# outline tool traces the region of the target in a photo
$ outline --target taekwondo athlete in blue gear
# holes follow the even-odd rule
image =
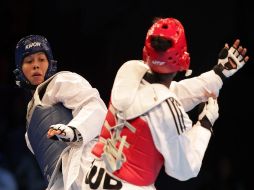
[[[50,45],[46,38],[40,35],[30,35],[21,39],[16,45],[15,58],[16,68],[14,71],[16,78],[16,84],[20,87],[26,89],[31,90],[33,96],[27,107],[27,130],[25,136],[28,148],[35,156],[46,182],[47,190],[61,190],[82,189],[83,174],[88,166],[87,162],[90,163],[91,157],[90,149],[99,133],[106,113],[106,107],[99,94],[98,90],[92,87],[87,80],[76,73],[67,71],[57,72],[57,63],[54,59]]]

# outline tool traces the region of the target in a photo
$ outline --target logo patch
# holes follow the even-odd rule
[[[42,45],[41,44],[40,42],[35,42],[31,43],[25,46],[25,49],[29,49],[33,47],[37,47]]]
[[[153,59],[152,64],[157,65],[164,65],[166,63],[163,61],[154,60]]]

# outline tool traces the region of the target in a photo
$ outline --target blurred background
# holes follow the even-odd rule
[[[158,190],[168,189],[181,190],[185,189],[192,190],[248,190],[253,189],[252,181],[254,176],[253,151],[253,125],[252,121],[253,115],[253,88],[251,73],[253,69],[254,47],[254,28],[253,23],[254,11],[249,1],[243,0],[188,1],[138,0],[132,1],[128,0],[88,1],[46,0],[42,1],[34,0],[1,0],[0,5],[1,40],[0,47],[0,98],[1,102],[0,119],[0,190],[44,190],[43,182],[36,162],[26,146],[24,138],[26,106],[29,100],[26,93],[15,86],[13,71],[14,67],[14,53],[16,44],[20,38],[32,34],[44,35],[50,42],[55,58],[58,62],[58,70],[68,70],[79,73],[89,81],[93,87],[97,88],[106,104],[108,103],[112,84],[117,70],[125,62],[132,59],[142,59],[142,50],[147,30],[151,25],[154,17],[174,17],[181,21],[185,28],[191,62],[192,76],[196,76],[211,69],[217,62],[218,53],[225,43],[232,44],[236,38],[240,39],[243,46],[248,48],[249,62],[235,75],[225,82],[219,98],[220,112],[220,118],[215,122],[214,133],[206,153],[200,173],[197,177],[184,182],[180,182],[166,175],[162,169],[156,184]],[[195,110],[189,113],[191,117],[195,117]],[[183,79],[180,75],[177,80]]]

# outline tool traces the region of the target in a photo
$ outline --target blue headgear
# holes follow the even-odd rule
[[[15,59],[16,69],[13,71],[16,77],[16,83],[19,87],[23,87],[34,88],[37,86],[34,86],[27,80],[22,71],[22,63],[24,58],[29,55],[39,52],[44,52],[46,55],[48,59],[49,64],[48,69],[45,76],[45,80],[47,79],[56,73],[57,69],[57,63],[53,58],[53,56],[50,45],[46,38],[42,36],[38,35],[30,35],[23,38],[17,43],[15,53]]]

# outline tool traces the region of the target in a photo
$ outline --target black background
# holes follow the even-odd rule
[[[249,62],[235,75],[225,82],[219,96],[220,116],[214,127],[214,133],[206,153],[200,173],[198,177],[184,182],[180,182],[165,175],[162,171],[156,183],[157,189],[172,189],[176,190],[185,189],[212,189],[216,190],[225,189],[252,189],[253,168],[253,147],[252,136],[253,100],[252,77],[254,50],[254,28],[253,23],[254,11],[249,1],[231,0],[222,1],[217,0],[196,2],[192,1],[165,1],[161,0],[151,1],[140,0],[132,1],[81,1],[53,0],[49,1],[27,0],[22,1],[14,0],[0,1],[0,31],[1,37],[0,50],[0,92],[1,104],[0,117],[1,121],[0,132],[0,141],[1,165],[10,170],[17,179],[20,189],[28,189],[29,180],[40,185],[40,175],[36,179],[36,164],[27,149],[24,140],[26,104],[28,100],[25,92],[15,86],[13,73],[15,45],[21,37],[32,34],[40,34],[45,36],[51,44],[55,58],[58,62],[58,70],[69,70],[78,73],[87,79],[93,86],[97,88],[106,104],[108,103],[111,88],[117,69],[127,60],[142,58],[142,50],[146,33],[151,24],[154,17],[174,17],[181,21],[185,28],[189,52],[191,57],[191,68],[193,72],[193,77],[211,69],[217,62],[217,55],[226,42],[232,44],[236,38],[240,39],[243,46],[248,48]],[[40,190],[39,185],[33,189]],[[196,113],[190,112],[191,117]]]

